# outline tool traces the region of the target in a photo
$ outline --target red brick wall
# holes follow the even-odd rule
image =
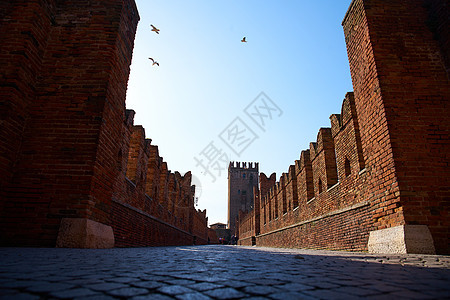
[[[286,194],[286,202],[291,204],[285,214],[280,215],[281,209],[279,208],[278,217],[273,218],[264,225],[264,217],[261,217],[261,235],[257,237],[257,245],[323,248],[365,250],[369,231],[370,207],[366,199],[362,196],[366,188],[364,184],[367,178],[367,172],[360,172],[360,163],[358,154],[360,150],[359,134],[354,120],[355,116],[350,109],[354,104],[354,99],[350,93],[344,98],[342,115],[332,115],[332,128],[321,128],[316,142],[311,144],[311,149],[302,151],[299,160],[295,161],[295,165],[289,166],[288,172],[280,178],[281,181],[272,187],[271,192],[276,188],[278,195]],[[353,212],[357,218],[362,206],[364,209],[364,220],[343,221],[341,215],[350,216]],[[274,216],[277,202],[274,202],[267,210]],[[320,234],[313,233],[315,223],[320,230]],[[278,206],[283,202],[283,197],[277,196]],[[345,159],[348,159],[349,170],[345,168]],[[264,198],[268,199],[272,198],[270,191]],[[320,194],[318,177],[322,182]],[[346,227],[352,234],[344,233]],[[343,236],[348,236],[347,240],[341,240]],[[282,180],[288,182],[284,187]],[[298,206],[292,205],[297,200]],[[315,241],[312,236],[320,238]],[[342,167],[337,168],[336,162]],[[285,237],[287,242],[281,242]],[[329,241],[334,242],[326,246]]]
[[[348,250],[353,251],[361,251],[367,249],[368,232],[362,228],[367,226],[370,222],[370,212],[368,212],[368,206],[364,206],[350,211],[308,222],[302,223],[292,228],[282,229],[275,233],[256,236],[256,245],[260,246],[275,247],[297,247],[317,249]]]
[[[2,173],[3,206],[1,220],[2,236],[7,242],[28,245],[54,245],[61,217],[81,217],[104,223],[109,223],[112,186],[117,173],[116,164],[119,148],[116,141],[120,139],[121,125],[125,111],[124,102],[136,26],[139,18],[134,1],[109,1],[104,6],[94,5],[87,1],[66,1],[62,2],[46,1],[12,1],[6,12],[10,21],[2,22],[1,32],[7,32],[2,44],[10,50],[4,51],[3,60],[11,60],[2,71],[6,84],[2,86],[2,95],[11,111],[0,140],[11,143],[6,152],[8,156],[1,162],[7,166]],[[17,103],[17,97],[24,98]],[[11,162],[14,166],[11,173]],[[11,151],[17,152],[11,156]]]
[[[211,228],[208,228],[208,240],[209,244],[219,244],[219,239],[217,234],[215,230]]]
[[[365,7],[367,23],[373,41],[371,45],[379,81],[379,94],[384,105],[386,122],[390,137],[398,184],[400,204],[396,204],[402,207],[406,224],[423,224],[428,226],[433,236],[436,248],[449,253],[450,222],[448,216],[448,205],[450,197],[450,172],[449,168],[450,154],[450,125],[449,112],[450,86],[447,57],[449,49],[440,47],[448,44],[449,31],[439,27],[433,28],[432,23],[436,21],[438,26],[440,21],[434,14],[440,14],[447,25],[450,17],[448,1],[425,1],[434,7],[423,5],[424,1],[404,1],[395,5],[391,3],[385,4],[378,1],[372,1]],[[381,5],[390,13],[383,15],[384,22],[377,22]],[[388,28],[403,28],[399,32],[388,30]]]
[[[183,176],[169,171],[150,139],[146,139],[144,127],[133,125],[134,111],[125,110],[125,99],[135,33],[139,17],[134,0],[107,0],[98,5],[88,1],[16,1],[3,1],[0,5],[0,61],[2,65],[0,77],[0,203],[0,245],[43,246],[54,246],[62,218],[87,218],[113,227],[118,246],[172,245],[179,244],[206,243],[207,238],[206,213],[198,213],[193,206],[194,191],[189,172]]]
[[[145,137],[145,131],[141,126],[133,126],[134,111],[127,111],[127,118],[123,123],[122,131],[123,135],[121,147],[122,153],[128,153],[122,156],[121,171],[117,177],[114,185],[112,218],[111,225],[118,240],[117,247],[133,246],[180,245],[193,244],[207,244],[207,223],[206,212],[196,212],[193,200],[194,195],[191,183],[191,173],[187,172],[183,177],[179,172],[172,173],[167,168],[167,163],[159,156],[158,147],[150,145],[150,140]],[[162,185],[165,193],[156,193]],[[152,195],[147,194],[148,190]]]
[[[52,27],[51,21],[56,9],[55,4],[50,1],[2,1],[0,5],[0,37],[2,42],[0,46],[0,62],[2,69],[0,76],[0,144],[0,171],[0,197],[5,197],[9,189],[20,150],[23,132],[26,127],[26,122],[29,118],[30,106],[34,101],[36,94],[37,77],[42,67],[42,56],[48,42],[48,33]],[[30,187],[27,194],[39,192]]]
[[[116,247],[132,247],[155,246],[165,246],[188,245],[192,245],[194,242],[194,236],[190,233],[153,217],[152,215],[137,211],[136,209],[130,206],[113,201],[112,204],[112,221]]]
[[[442,1],[408,1],[354,0],[343,22],[354,92],[347,94],[343,102],[341,114],[331,115],[331,128],[323,128],[319,130],[317,141],[311,144],[309,151],[302,151],[300,159],[295,164],[299,207],[280,216],[277,205],[283,205],[283,199],[274,197],[273,192],[277,187],[279,196],[284,184],[276,183],[267,194],[262,195],[261,234],[256,238],[259,245],[361,250],[367,250],[368,231],[406,224],[427,225],[431,232],[438,253],[449,253],[449,220],[448,215],[450,150],[449,145],[450,120],[447,115],[449,94],[448,31],[449,7]],[[291,191],[286,187],[288,202],[295,201]]]
[[[196,238],[196,244],[198,245],[202,245],[207,244],[208,234],[207,220],[206,213],[206,209],[202,211],[200,210],[194,210],[193,219],[193,226],[192,233]]]

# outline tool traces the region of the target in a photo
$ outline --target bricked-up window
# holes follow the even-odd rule
[[[346,177],[350,175],[351,174],[351,170],[350,161],[346,158],[344,163],[345,171],[345,175]]]
[[[264,226],[266,223],[266,206],[263,207],[264,221]]]
[[[319,177],[318,186],[319,195],[321,192],[322,194],[322,181]]]
[[[120,149],[118,154],[117,163],[117,169],[120,173],[122,170],[122,165],[123,157],[122,150]]]

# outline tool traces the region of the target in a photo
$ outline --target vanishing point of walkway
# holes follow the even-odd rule
[[[0,299],[199,299],[358,299],[450,299],[450,257],[427,255],[376,255],[372,254],[306,250],[209,245],[205,246],[162,247],[150,248],[120,248],[101,250],[79,249],[17,248],[0,248]]]

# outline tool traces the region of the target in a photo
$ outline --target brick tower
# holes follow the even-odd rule
[[[258,188],[259,176],[259,167],[258,163],[250,163],[230,162],[228,170],[228,227],[234,235],[236,231],[236,219],[239,214],[239,210],[244,211],[251,211],[253,208],[253,198],[254,196],[253,187]]]

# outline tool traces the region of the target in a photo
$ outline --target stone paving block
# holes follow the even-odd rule
[[[189,288],[199,291],[204,291],[213,289],[222,288],[223,286],[224,285],[215,284],[207,282],[203,282],[201,283],[197,283],[190,285],[189,284]]]
[[[258,278],[252,279],[254,278],[247,280],[244,281],[249,282],[254,284],[263,285],[278,285],[283,283],[282,281],[275,279]]]
[[[439,289],[450,290],[450,283],[449,285],[450,279],[450,273],[449,271],[449,276],[446,280],[442,279],[429,280],[427,281],[421,282],[424,284],[435,289]]]
[[[172,295],[177,295],[186,293],[190,293],[195,292],[194,290],[187,288],[183,286],[175,285],[171,286],[167,285],[169,286],[164,286],[157,289],[162,293]]]
[[[178,295],[176,295],[176,299],[183,300],[208,300],[213,299],[199,292],[192,292],[194,293],[189,293]]]
[[[298,299],[305,300],[314,300],[319,299],[308,295],[307,295],[299,293],[291,292],[283,292],[279,293],[271,294],[268,296],[270,299],[281,300],[300,300]]]
[[[258,295],[266,295],[274,293],[280,292],[281,290],[272,286],[259,285],[257,286],[248,286],[243,289],[243,291],[249,294]]]
[[[149,281],[160,281],[169,280],[173,278],[173,277],[148,274],[147,272],[143,272],[143,274],[141,274],[140,278]]]
[[[236,288],[240,288],[248,286],[254,286],[254,284],[244,282],[240,281],[229,281],[231,280],[223,282],[223,284],[229,287]]]
[[[436,299],[434,296],[428,295],[421,293],[409,290],[401,290],[403,291],[393,292],[389,294],[391,298],[397,297],[401,297],[409,299]]]
[[[104,282],[102,283],[84,285],[88,288],[97,291],[107,291],[115,289],[130,287],[127,284],[110,282]]]
[[[148,295],[136,296],[131,298],[131,300],[172,300],[175,298],[172,298],[172,297],[160,294],[146,294]]]
[[[96,294],[88,296],[84,296],[76,298],[73,299],[75,300],[116,300],[117,298],[104,294],[100,293],[99,293],[97,294]]]
[[[0,287],[5,288],[24,288],[29,286],[32,284],[28,281],[16,280],[11,281],[5,282],[0,285]],[[40,283],[44,284],[47,282],[42,282]]]
[[[3,300],[13,300],[11,299],[18,300],[37,300],[41,298],[38,296],[26,293],[19,293],[17,294],[12,295],[14,296],[8,295],[0,295],[0,299]]]
[[[217,289],[205,291],[204,294],[205,294],[214,298],[221,299],[225,299],[242,298],[246,296],[248,296],[247,295],[232,288],[220,288],[222,289]]]
[[[178,285],[187,286],[195,283],[195,281],[186,279],[172,279],[170,280],[165,280],[166,283],[174,285]]]
[[[214,282],[222,282],[227,280],[228,278],[220,276],[208,276],[202,279],[204,280],[201,281]]]
[[[160,282],[154,281],[138,281],[130,283],[133,286],[142,288],[146,288],[152,290],[150,289],[155,289],[163,286],[167,284],[165,284]]]
[[[105,283],[105,281],[104,280],[96,279],[72,279],[64,281],[65,283],[79,286],[86,285],[92,285],[96,284]]]
[[[424,291],[425,294],[429,294],[431,296],[436,299],[450,299],[450,291],[448,290],[427,290],[429,291]]]
[[[108,294],[119,297],[127,297],[127,298],[139,295],[149,294],[147,293],[150,292],[146,289],[142,288],[128,287],[123,287],[125,288],[122,288],[106,291]]]
[[[366,287],[376,291],[380,293],[380,292],[383,293],[395,292],[396,291],[403,290],[403,288],[384,283],[373,283],[375,284],[367,285]]]
[[[360,299],[360,297],[334,291],[325,289],[318,289],[316,290],[310,290],[302,292],[303,293],[312,297],[318,298],[321,299],[333,299],[337,300],[338,299],[347,300]]]
[[[54,297],[66,299],[70,299],[80,297],[91,296],[99,293],[96,293],[98,292],[85,288],[75,288],[75,289],[51,292],[50,295]]]
[[[0,288],[0,299],[3,296],[16,294],[19,293],[17,290],[13,289]]]
[[[346,294],[358,296],[365,296],[379,294],[379,292],[368,288],[355,287],[345,286],[347,287],[343,287],[332,289],[332,291],[335,291]]]
[[[67,290],[75,287],[76,286],[70,284],[64,283],[52,283],[48,282],[44,284],[35,284],[26,288],[27,290],[28,291],[36,293],[51,292],[56,291]]]
[[[289,283],[287,284],[279,285],[278,287],[283,290],[296,292],[298,291],[311,290],[316,288],[314,287],[309,285],[298,283]]]
[[[114,278],[108,278],[107,281],[109,282],[122,283],[126,284],[127,283],[133,282],[139,279],[128,277],[116,277]]]
[[[340,287],[339,285],[331,283],[325,281],[321,281],[320,278],[316,278],[315,280],[310,280],[306,282],[307,284],[312,285],[315,287],[322,289],[331,289]]]

